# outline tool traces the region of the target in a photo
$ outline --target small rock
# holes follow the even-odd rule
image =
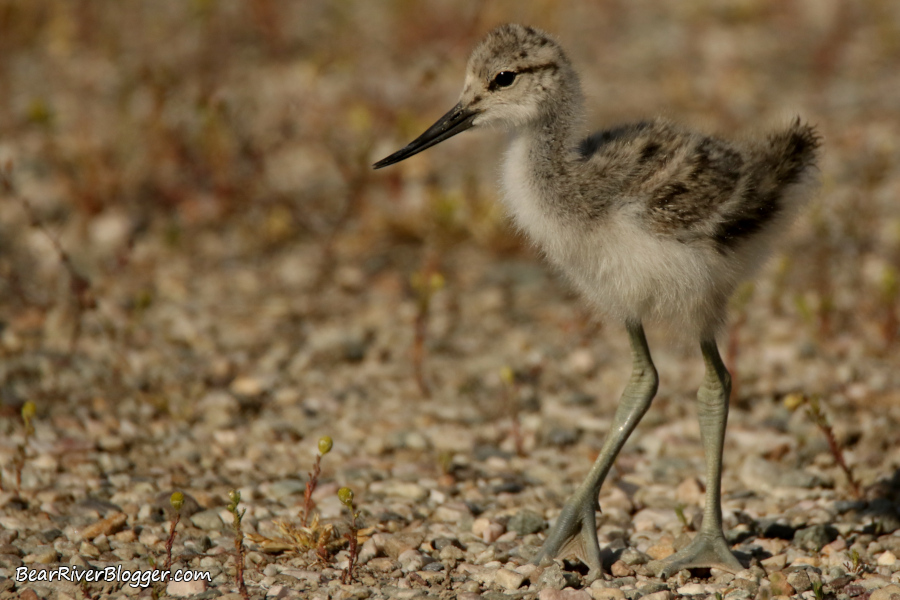
[[[374,571],[378,571],[387,573],[393,571],[395,568],[397,563],[388,557],[380,557],[369,560],[368,567]]]
[[[621,560],[616,560],[611,566],[610,570],[611,574],[615,577],[629,577],[635,574],[634,570],[629,567],[626,563]]]
[[[466,553],[460,548],[450,545],[452,546],[446,546],[440,550],[439,557],[442,562],[452,562],[462,560]]]
[[[428,490],[416,483],[410,482],[393,481],[389,482],[377,482],[370,485],[370,492],[374,493],[383,494],[390,497],[397,497],[409,499],[415,502],[420,502],[426,500],[429,495]]]
[[[26,564],[52,564],[58,562],[59,554],[52,546],[39,546],[34,552],[23,557],[22,561]]]
[[[699,595],[706,594],[706,586],[698,583],[692,583],[679,587],[676,592],[681,595]]]
[[[424,535],[416,533],[399,533],[397,534],[384,536],[383,549],[386,555],[392,559],[397,560],[401,553],[409,549],[417,549],[424,539]]]
[[[86,541],[82,542],[79,548],[79,554],[83,555],[90,558],[98,558],[101,553],[99,548],[94,545]]]
[[[505,568],[500,568],[495,574],[494,581],[506,590],[515,590],[519,588],[525,580],[525,576],[521,574]]]
[[[670,543],[660,543],[649,547],[647,550],[646,554],[655,560],[662,560],[670,556],[675,553],[675,547]]]
[[[471,530],[474,535],[481,537],[490,524],[491,522],[489,518],[481,517],[474,520],[472,524]]]
[[[591,596],[585,590],[574,590],[570,589],[560,590],[549,588],[545,588],[539,593],[538,600],[591,600]]]
[[[545,570],[539,575],[536,585],[538,589],[550,589],[561,590],[565,587],[566,583],[562,570],[557,564],[553,564],[543,569]]]
[[[280,500],[292,495],[301,493],[305,491],[305,483],[297,479],[286,479],[274,482],[269,485],[267,491],[267,496],[275,500]]]
[[[881,566],[891,566],[897,563],[897,557],[890,551],[886,551],[877,558],[877,564]]]
[[[778,571],[783,570],[786,565],[787,556],[784,554],[779,554],[760,561],[761,563],[767,571]]]
[[[806,570],[801,568],[795,571],[790,572],[786,574],[788,584],[796,590],[796,592],[801,593],[812,589],[812,583]]]
[[[219,514],[219,509],[210,509],[198,512],[191,516],[190,519],[191,523],[198,528],[207,531],[213,531],[221,529],[224,524]]]
[[[630,566],[640,565],[648,563],[651,559],[648,555],[632,547],[625,548],[620,556],[621,561]]]
[[[407,549],[398,555],[398,560],[404,572],[411,572],[420,570],[424,565],[424,557],[418,550],[412,549]]]
[[[663,590],[647,594],[642,596],[643,600],[672,600],[672,593],[667,590]]]
[[[230,391],[238,396],[253,397],[260,395],[266,388],[265,382],[259,378],[251,376],[239,376],[232,381],[229,387]]]
[[[184,581],[176,581],[170,580],[167,585],[166,591],[170,596],[185,597],[190,596],[204,592],[207,588],[207,583],[203,580],[197,580],[188,582]]]
[[[788,583],[786,575],[781,572],[774,572],[769,575],[769,579],[773,595],[778,596],[793,596],[797,591]]]
[[[80,536],[81,540],[92,540],[100,535],[104,535],[109,536],[121,530],[125,525],[127,521],[127,515],[122,512],[117,512],[110,516],[94,523],[86,527],[81,531]]]
[[[594,582],[588,591],[594,600],[625,600],[625,595],[623,591],[617,588],[611,587],[602,587],[604,583],[599,580]]]
[[[507,529],[514,531],[521,536],[537,533],[544,529],[546,523],[543,517],[534,512],[526,510],[522,510],[508,520]]]
[[[869,597],[870,600],[900,600],[900,585],[892,584],[873,591]]]
[[[290,593],[290,590],[284,586],[280,585],[273,585],[267,590],[265,597],[277,600],[288,597]]]
[[[804,549],[818,551],[826,545],[834,540],[838,537],[838,532],[834,527],[827,525],[815,525],[796,531],[793,540],[794,545]]]
[[[8,554],[0,554],[0,568],[5,569],[15,569],[23,565],[23,561],[18,555]]]

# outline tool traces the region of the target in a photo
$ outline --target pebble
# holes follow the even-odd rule
[[[224,524],[219,514],[221,510],[217,509],[211,509],[198,512],[190,516],[190,522],[198,528],[207,531],[214,531],[223,529]]]
[[[537,588],[542,590],[546,588],[561,590],[565,587],[566,581],[561,568],[556,564],[554,563],[543,569],[537,580],[536,584]]]
[[[505,527],[501,524],[496,522],[492,522],[487,526],[482,533],[482,538],[485,543],[493,543],[505,533]]]
[[[892,551],[884,551],[877,559],[877,564],[883,566],[894,566],[897,562],[897,558]]]
[[[379,494],[391,497],[396,497],[408,499],[417,502],[421,502],[427,499],[429,495],[429,491],[421,485],[412,482],[394,481],[387,481],[385,482],[373,482],[369,487],[369,491],[374,494]]]
[[[81,540],[92,540],[100,535],[104,535],[108,536],[121,530],[127,522],[127,514],[120,512],[112,514],[112,515],[84,528],[80,533]]]
[[[641,565],[648,563],[651,559],[648,555],[632,547],[626,547],[620,555],[620,561],[630,566]]]
[[[617,560],[611,565],[610,570],[612,576],[617,577],[627,577],[635,575],[635,571],[631,567],[621,560]]]
[[[519,588],[525,580],[525,576],[514,571],[504,568],[500,568],[494,575],[494,581],[506,590],[514,590]]]
[[[170,580],[166,587],[166,593],[171,596],[182,597],[192,596],[206,591],[207,587],[206,581],[202,580],[197,580],[188,582],[184,581],[178,581]]]
[[[818,551],[825,546],[836,539],[838,535],[838,531],[832,526],[819,524],[797,530],[793,538],[793,544],[801,548],[809,550]]]
[[[417,549],[424,539],[424,535],[419,533],[398,533],[391,535],[387,535],[383,537],[382,548],[386,555],[395,560],[399,559],[400,554],[409,549]]]
[[[592,584],[588,591],[594,600],[624,600],[626,596],[622,590],[612,587],[603,587],[604,582],[598,580]]]
[[[895,584],[891,584],[871,592],[868,600],[900,600],[900,585]]]
[[[707,594],[707,590],[705,585],[697,583],[691,583],[677,588],[677,593],[681,595],[691,596],[696,595]]]
[[[551,588],[546,588],[541,590],[538,596],[538,600],[591,600],[590,594],[584,590],[577,590],[569,589],[559,590]]]
[[[662,560],[674,554],[675,550],[674,546],[670,543],[666,542],[666,543],[655,544],[647,548],[646,554],[656,560]]]
[[[521,510],[509,519],[507,525],[507,529],[514,531],[520,536],[524,536],[542,531],[546,525],[544,518],[533,511],[525,510]]]
[[[408,549],[398,554],[398,561],[400,564],[403,571],[406,572],[418,571],[424,566],[425,562],[423,555],[418,550],[412,549]]]
[[[267,496],[275,500],[281,500],[295,494],[301,494],[305,492],[305,482],[295,479],[285,479],[271,483],[266,490]]]

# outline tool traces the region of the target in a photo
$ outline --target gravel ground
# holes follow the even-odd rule
[[[239,597],[229,492],[240,490],[246,587],[253,598],[621,599],[822,597],[889,600],[900,591],[900,394],[897,266],[900,262],[900,120],[892,93],[900,88],[900,15],[891,3],[724,3],[574,2],[558,13],[540,3],[487,3],[477,10],[437,1],[425,4],[315,3],[289,9],[272,2],[225,3],[186,13],[185,2],[160,2],[153,11],[69,9],[41,0],[34,9],[7,9],[12,29],[0,31],[9,101],[0,110],[0,162],[6,164],[0,211],[0,598]],[[703,373],[697,351],[672,345],[663,331],[648,331],[661,377],[660,395],[617,461],[600,497],[599,534],[611,574],[588,585],[577,560],[539,569],[529,564],[549,526],[596,456],[631,367],[624,329],[592,318],[561,279],[511,232],[495,202],[496,136],[467,136],[376,176],[365,165],[405,142],[453,103],[468,49],[492,24],[506,20],[526,21],[558,33],[582,71],[595,123],[663,112],[714,131],[750,129],[796,111],[818,124],[825,138],[822,192],[754,286],[741,289],[721,345],[735,376],[723,478],[725,534],[749,568],[741,573],[685,572],[661,582],[648,564],[676,552],[699,528],[703,458],[693,398]],[[15,581],[17,569],[58,572],[59,567],[145,571],[165,564],[175,490],[186,494],[171,548],[173,568],[207,572],[210,581],[133,586],[123,582]],[[333,438],[313,495],[317,526],[300,529],[304,495],[322,435]],[[336,492],[351,487],[359,517],[359,563],[347,584],[349,514]],[[836,460],[824,431],[830,430],[859,491]],[[414,282],[441,274],[430,293]],[[302,542],[311,536],[324,543],[320,555]],[[20,415],[35,407],[31,433]]]

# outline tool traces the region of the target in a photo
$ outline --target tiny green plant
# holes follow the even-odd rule
[[[32,422],[36,414],[36,406],[34,402],[29,400],[24,403],[21,410],[21,416],[23,424],[23,439],[22,443],[17,445],[15,453],[13,457],[13,463],[15,482],[15,489],[17,496],[21,496],[21,488],[22,474],[27,458],[27,449],[31,438],[34,434],[34,427]],[[2,485],[0,485],[0,490],[2,490]]]
[[[240,510],[238,507],[241,500],[241,495],[238,490],[232,489],[228,495],[231,502],[226,509],[233,514],[233,519],[232,528],[235,535],[236,564],[235,579],[239,592],[243,600],[249,600],[249,594],[244,579],[244,563],[243,534],[241,522],[243,517],[247,509]]]
[[[880,293],[884,314],[882,325],[882,331],[885,342],[888,347],[892,346],[896,340],[900,329],[900,322],[898,322],[898,299],[900,299],[900,276],[897,269],[890,265],[885,267],[880,283]]]
[[[844,473],[851,488],[851,492],[855,498],[862,498],[862,492],[859,484],[852,470],[845,461],[842,446],[835,436],[832,426],[821,406],[819,395],[806,396],[801,394],[789,394],[784,401],[786,407],[790,410],[795,410],[801,406],[806,405],[806,412],[809,417],[825,436],[830,451],[836,463]]]
[[[517,455],[520,456],[525,456],[524,441],[521,429],[519,415],[519,405],[517,394],[518,385],[516,379],[516,375],[512,368],[508,366],[504,366],[500,371],[500,375],[502,382],[502,387],[501,396],[504,412],[509,416],[510,422],[510,433],[513,439]]]
[[[359,514],[353,502],[354,496],[353,491],[348,487],[343,487],[338,490],[338,497],[341,502],[350,512],[349,529],[345,536],[349,544],[349,558],[348,565],[341,577],[341,582],[348,585],[353,579],[353,573],[358,554],[358,540],[359,530],[357,524],[357,519]]]
[[[691,528],[689,523],[684,512],[685,505],[679,502],[674,508],[677,517],[682,526],[683,531],[686,532],[690,531]]]
[[[170,498],[170,504],[174,513],[170,526],[169,532],[165,546],[166,550],[165,570],[170,570],[172,563],[172,550],[176,533],[176,528],[181,518],[181,509],[183,506],[185,498],[183,492],[175,491]]]
[[[818,577],[814,577],[811,581],[813,593],[814,593],[816,600],[824,600],[825,596],[823,582]]]
[[[856,549],[851,549],[850,554],[850,561],[844,562],[843,566],[847,569],[849,573],[855,576],[860,576],[868,570],[866,564],[859,553]]]
[[[321,460],[323,456],[329,453],[333,446],[333,440],[328,436],[323,436],[318,441],[318,452],[313,467],[305,486],[303,511],[301,517],[301,527],[308,527],[310,517],[315,505],[312,499],[312,496],[318,484],[318,479],[321,473]]]
[[[414,273],[410,279],[411,286],[416,295],[417,303],[417,310],[414,329],[414,340],[412,354],[413,365],[416,381],[420,391],[424,397],[430,397],[431,393],[424,371],[428,325],[428,320],[434,295],[445,286],[445,280],[442,274],[431,268],[426,268],[421,271]]]

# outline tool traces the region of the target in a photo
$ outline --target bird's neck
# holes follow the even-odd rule
[[[516,161],[514,168],[518,176],[527,180],[527,185],[535,191],[535,198],[542,210],[547,212],[547,216],[571,214],[576,202],[578,177],[576,171],[581,167],[577,147],[581,132],[582,112],[580,102],[559,103],[554,111],[520,130],[512,143],[510,160]]]

